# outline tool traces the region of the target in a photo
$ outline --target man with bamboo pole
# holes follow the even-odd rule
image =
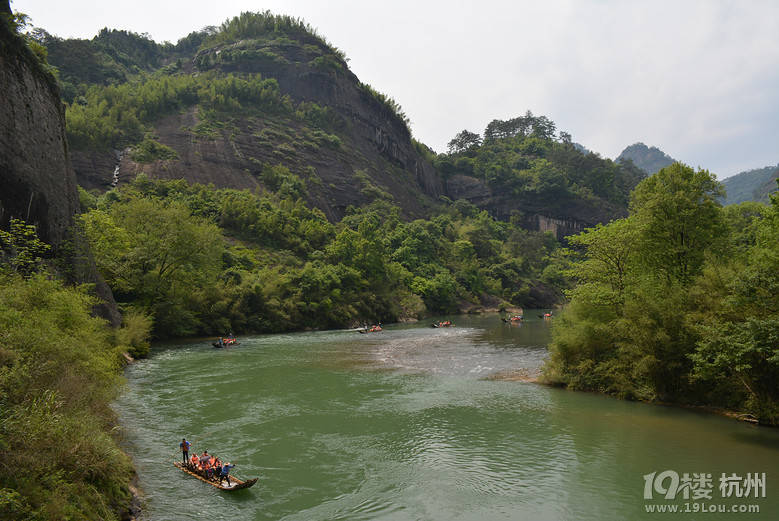
[[[184,438],[182,438],[182,442],[180,444],[180,449],[182,453],[183,461],[185,465],[188,463],[188,454],[189,448],[191,444]]]

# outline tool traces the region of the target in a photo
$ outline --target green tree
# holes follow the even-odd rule
[[[11,219],[9,231],[0,230],[0,274],[5,266],[7,270],[25,275],[30,275],[38,269],[41,265],[43,257],[50,248],[50,246],[37,238],[37,228],[19,219]]]
[[[481,138],[479,135],[467,130],[463,130],[455,136],[447,145],[449,154],[464,152],[473,147],[478,147],[481,143]]]
[[[187,304],[187,296],[195,288],[214,284],[217,279],[224,249],[222,235],[217,227],[204,219],[196,217],[182,204],[174,202],[166,204],[152,199],[134,198],[114,205],[106,213],[96,210],[84,215],[82,220],[86,235],[94,252],[98,268],[120,296],[137,303],[154,315],[156,334],[177,335],[195,333],[199,324],[197,317],[198,310]]]
[[[571,294],[572,300],[560,324],[553,329],[550,361],[546,369],[547,378],[575,387],[605,391],[632,398],[694,401],[700,397],[700,391],[689,381],[693,365],[690,358],[701,335],[701,329],[692,326],[686,318],[695,307],[695,293],[689,289],[703,272],[706,263],[721,258],[727,236],[720,205],[722,186],[707,171],[697,171],[677,163],[640,183],[631,198],[631,214],[629,218],[598,227],[570,240],[572,246],[583,256],[571,271],[578,279],[578,284]]]
[[[615,312],[621,316],[636,263],[636,242],[639,235],[635,220],[631,218],[617,220],[585,230],[582,234],[568,237],[571,248],[568,253],[581,258],[570,274],[578,280],[577,287],[569,294],[573,299],[585,301],[593,305],[613,306]]]
[[[668,282],[690,283],[700,272],[707,254],[720,246],[726,230],[720,211],[720,201],[725,195],[724,188],[714,175],[705,170],[695,171],[690,167],[677,162],[641,182],[632,193],[630,205],[631,214],[637,221],[641,229],[641,257],[649,269],[662,274]]]

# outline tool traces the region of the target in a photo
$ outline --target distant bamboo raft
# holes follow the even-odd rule
[[[222,485],[227,481],[218,480],[209,480],[198,472],[191,469],[186,466],[181,462],[174,462],[174,465],[186,473],[203,481],[221,490],[231,491],[243,489],[251,487],[257,482],[258,478],[254,478],[244,481],[232,476],[230,478],[230,486]]]

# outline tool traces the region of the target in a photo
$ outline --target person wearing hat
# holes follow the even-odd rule
[[[227,464],[222,466],[220,474],[220,481],[225,481],[226,479],[227,485],[229,488],[231,486],[229,474],[230,469],[234,467],[236,465],[234,464],[232,465],[231,466],[229,462]]]

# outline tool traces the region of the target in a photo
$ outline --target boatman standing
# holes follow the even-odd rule
[[[182,451],[183,463],[186,465],[188,462],[188,453],[190,445],[190,441],[189,443],[185,438],[182,438],[182,442],[180,444],[180,450]]]
[[[229,473],[230,469],[234,467],[236,465],[234,464],[230,465],[229,461],[227,464],[222,466],[220,473],[220,479],[221,481],[225,481],[227,482],[227,486],[230,487],[231,485]]]

